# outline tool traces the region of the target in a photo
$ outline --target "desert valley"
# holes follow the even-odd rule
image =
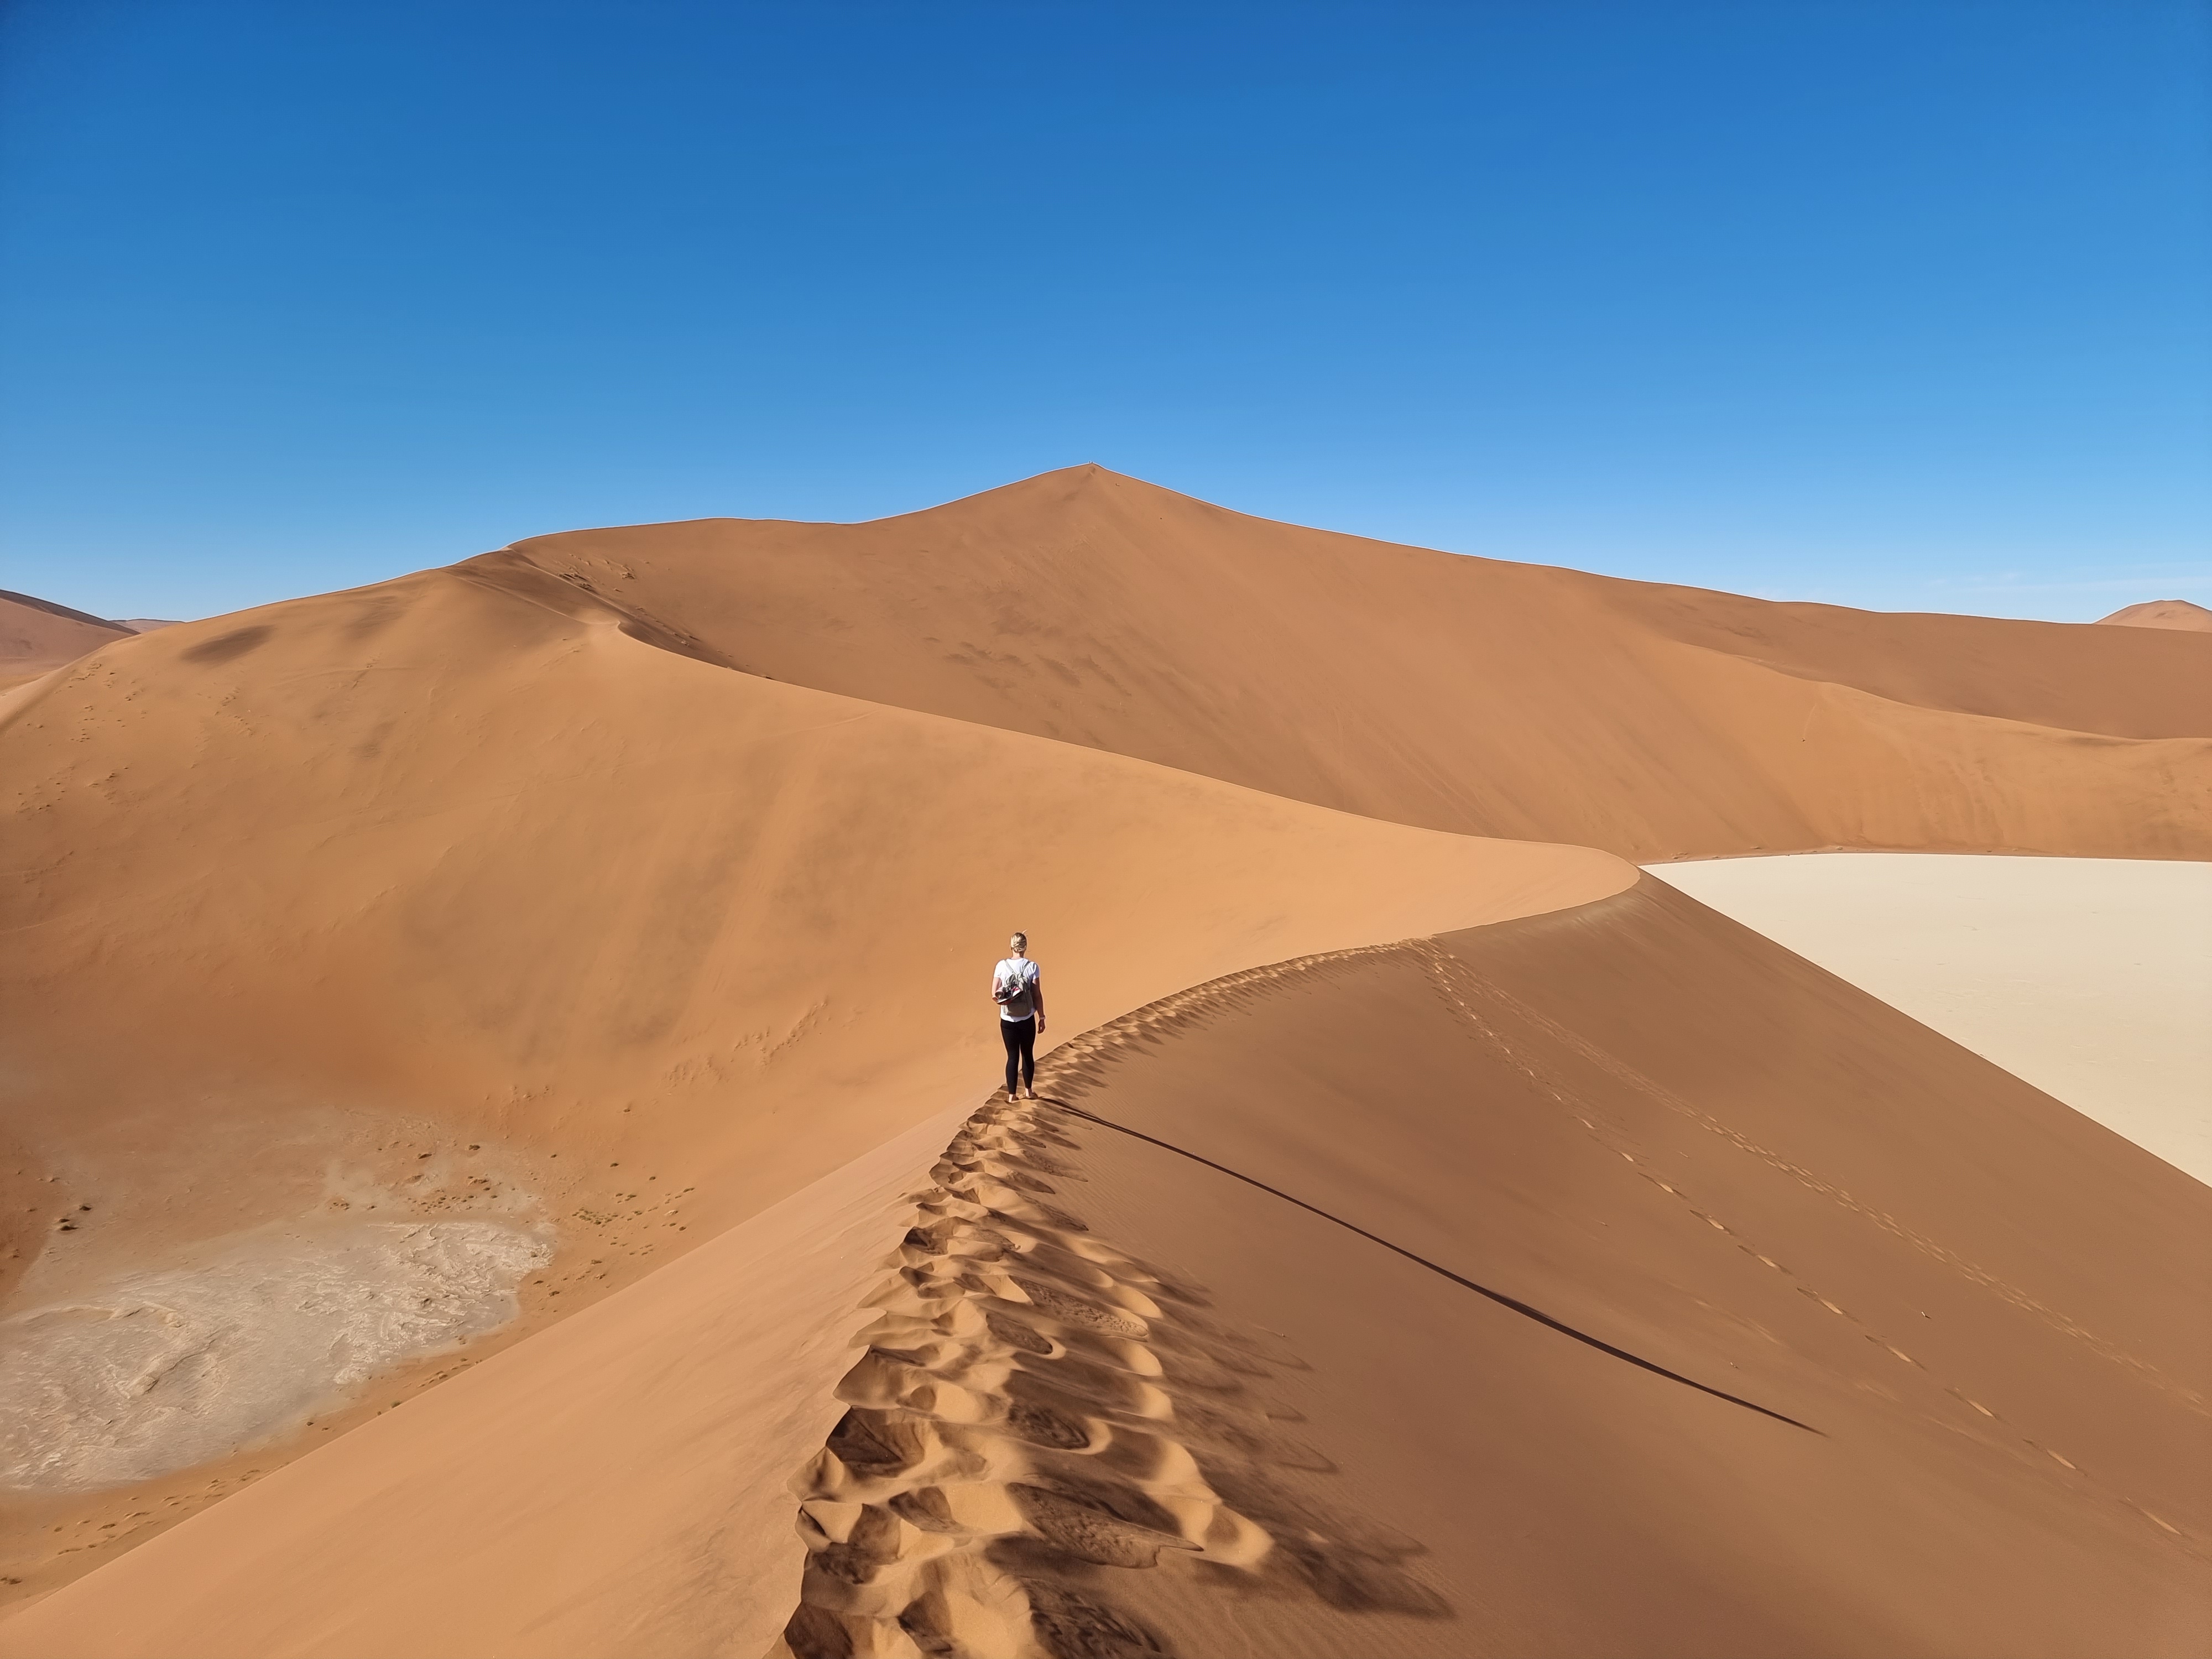
[[[911,514],[847,526],[721,519],[551,535],[378,585],[156,629],[11,596],[0,609],[0,773],[7,798],[0,1589],[0,1655],[79,1655],[2201,1654],[2212,1638],[2212,616],[2174,601],[2075,625],[1782,604],[1401,547],[1252,518],[1087,465]],[[1035,1102],[1005,1097],[983,970],[1023,927],[1052,987]]]

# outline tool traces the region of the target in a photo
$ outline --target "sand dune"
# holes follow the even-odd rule
[[[842,1398],[854,1407],[803,1480],[817,1524],[794,1649],[830,1654],[899,1612],[924,1630],[971,1628],[1025,1603],[1030,1626],[1150,1631],[1168,1651],[1314,1653],[2198,1652],[2212,1626],[2203,1577],[2206,1190],[1865,998],[1670,895],[1651,888],[1570,913],[1240,979],[1171,1000],[1057,1056],[1053,1093],[1207,1163],[1056,1114],[991,1112],[949,1157]],[[938,1379],[984,1386],[1011,1402],[994,1425]]]
[[[783,1624],[794,1652],[1185,1653],[2197,1653],[2207,1638],[2203,1249],[2212,1199],[2197,1183],[1852,988],[1653,883],[1557,915],[1246,972],[1164,1000],[1066,1045],[1048,1065],[1051,1104],[939,1121],[646,1281],[289,1469],[0,1627],[0,1650],[20,1654],[760,1652]],[[936,1136],[951,1135],[930,1177],[908,1185]]]
[[[2132,605],[2098,620],[2102,623],[2197,632],[2212,632],[2212,611],[2184,600],[2166,599]]]
[[[851,1364],[854,1310],[963,1108],[906,1132],[621,1292],[459,1374],[0,1624],[0,1654],[222,1653],[760,1655],[788,1615],[805,1553],[793,1533],[789,1480],[836,1419],[836,1380]]]
[[[497,1260],[410,1249],[459,1298],[541,1249],[553,1265],[526,1274],[510,1338],[622,1284],[988,1084],[1000,1060],[978,973],[1018,922],[1055,953],[1052,1012],[1075,1030],[1196,979],[1301,951],[1577,902],[1635,878],[1600,851],[1486,842],[1358,819],[1131,760],[731,673],[635,639],[585,596],[548,580],[539,594],[435,572],[396,584],[166,630],[85,659],[7,712],[0,746],[15,807],[6,926],[35,946],[8,953],[9,1277],[22,1377],[65,1403],[11,1425],[15,1523],[5,1570],[29,1590],[89,1563],[55,1551],[160,1522],[435,1379],[451,1363],[451,1330],[382,1348],[399,1381],[364,1401],[344,1358],[380,1326],[374,1293],[352,1291],[362,1322],[317,1374],[256,1389],[263,1414],[231,1425],[239,1455],[224,1460],[145,1383],[177,1366],[247,1387],[258,1344],[250,1286],[295,1281],[331,1252],[365,1263],[392,1225],[447,1227]],[[127,1467],[161,1479],[102,1498],[79,1472]],[[133,1446],[125,1464],[70,1440],[105,1435]],[[87,1341],[111,1344],[112,1387],[88,1361]],[[131,1334],[152,1321],[179,1334],[149,1346]]]
[[[2206,1189],[2006,1073],[1620,859],[1832,844],[2201,857],[2212,710],[2204,642],[2175,632],[1864,616],[1440,555],[1256,521],[1086,468],[900,519],[849,527],[715,521],[542,538],[440,572],[105,643],[0,699],[0,772],[9,787],[0,1261],[11,1409],[0,1411],[10,1655],[825,1653],[2190,1653],[2205,1643]],[[981,973],[1015,925],[1036,938],[1051,992],[1048,1091],[1075,1110],[981,1106],[1000,1059]]]
[[[109,621],[27,595],[0,590],[0,690],[35,678],[88,653],[137,631],[133,626]]]
[[[1252,519],[1090,466],[1057,472],[929,511],[850,526],[721,520],[539,537],[476,563],[487,570],[540,568],[597,591],[714,659],[775,678],[1115,750],[1342,810],[1443,830],[1598,845],[1638,860],[1832,845],[2130,856],[2204,856],[2212,844],[2212,647],[2186,635],[1788,605],[1427,551]]]
[[[2212,1182],[2212,863],[1828,854],[1699,861],[1660,866],[1652,873],[1918,1019],[2209,1184]]]

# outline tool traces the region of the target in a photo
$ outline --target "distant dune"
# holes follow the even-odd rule
[[[1479,841],[1347,816],[1127,758],[728,672],[631,636],[620,616],[550,576],[532,586],[437,573],[159,632],[0,714],[0,766],[18,793],[4,925],[37,943],[0,961],[13,1031],[6,1073],[8,1278],[26,1274],[9,1307],[40,1340],[16,1349],[15,1399],[54,1398],[0,1425],[8,1477],[26,1486],[11,1577],[83,1566],[43,1540],[103,1508],[100,1424],[124,1421],[146,1477],[119,1515],[205,1501],[197,1412],[168,1410],[193,1384],[109,1399],[103,1378],[179,1364],[229,1398],[283,1345],[386,1343],[374,1368],[428,1383],[453,1334],[390,1345],[380,1302],[415,1282],[428,1295],[519,1296],[523,1331],[623,1283],[990,1083],[1000,1058],[980,981],[1014,924],[1055,942],[1052,1015],[1069,1032],[1197,980],[1291,955],[1578,902],[1634,881],[1633,870],[1601,851]],[[249,1285],[301,1283],[339,1250],[357,1262],[359,1314],[273,1340],[246,1316]],[[337,1369],[266,1389],[249,1442],[281,1431],[293,1452],[345,1425]],[[243,1299],[163,1304],[136,1276],[183,1273],[212,1253]],[[101,1357],[89,1346],[155,1328],[133,1312],[161,1305],[174,1342]],[[398,1224],[458,1230],[422,1242],[374,1231]],[[558,1249],[551,1272],[529,1271],[532,1240]],[[266,1454],[223,1465],[226,1482],[269,1462]]]
[[[2212,646],[2184,635],[1797,607],[1421,551],[1249,519],[1089,467],[899,519],[843,527],[722,520],[552,537],[378,586],[124,636],[5,700],[0,1182],[0,1576],[28,1606],[0,1625],[0,1656],[795,1654],[2197,1653],[2207,1630],[2207,1190],[2130,1144],[1622,860],[1830,845],[2171,859],[2212,851]],[[1000,1054],[983,981],[1010,928],[1029,929],[1047,971],[1046,1105],[987,1104]]]
[[[1839,846],[2140,856],[2212,856],[2212,813],[2198,785],[2212,759],[2212,648],[2193,639],[2043,623],[1780,604],[1407,548],[1249,518],[1094,467],[1081,466],[915,514],[850,526],[712,520],[539,538],[469,564],[489,580],[541,570],[586,587],[704,657],[757,675],[1121,752],[1346,811],[1454,831],[1599,845],[1635,860]]]
[[[2098,620],[2101,623],[2195,632],[2212,632],[2212,610],[2176,599],[2146,602],[2129,606]]]
[[[27,595],[0,590],[0,689],[31,679],[66,664],[100,647],[137,632],[132,625],[111,622]]]

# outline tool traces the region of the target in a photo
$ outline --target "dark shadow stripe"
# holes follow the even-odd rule
[[[1677,1383],[1817,1436],[1822,1432],[1791,1417],[1692,1379],[1576,1328],[1520,1300],[1477,1283],[1352,1223],[1235,1170],[1128,1127],[1048,1097],[1040,1097],[1037,1103],[1173,1152],[1257,1188],[1343,1228],[1528,1319],[1604,1353]]]

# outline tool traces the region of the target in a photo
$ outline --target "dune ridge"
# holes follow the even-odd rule
[[[0,1500],[4,1655],[886,1653],[2195,1652],[2205,1644],[2212,1340],[2205,1188],[2000,1071],[1620,860],[1832,843],[2186,857],[2203,849],[2212,696],[2201,641],[2174,633],[1845,613],[1466,559],[1265,523],[1087,468],[869,526],[696,524],[543,538],[444,569],[103,645],[0,702],[0,769],[12,796],[0,994],[21,1012],[0,1070],[8,1318],[82,1304],[241,1242],[489,1224],[544,1243],[507,1323],[390,1366],[233,1455],[108,1493]],[[1037,940],[1054,1014],[1038,1104],[981,1101],[1000,1060],[979,973],[1013,925]]]
[[[1632,882],[1633,870],[1599,851],[1488,842],[1360,820],[1126,758],[778,684],[707,663],[566,584],[440,573],[158,632],[64,668],[0,714],[15,869],[0,919],[33,945],[0,963],[15,1024],[0,1091],[11,1139],[1,1315],[52,1330],[70,1306],[141,1306],[137,1285],[274,1233],[308,1239],[337,1229],[367,1261],[379,1226],[481,1219],[539,1230],[553,1257],[519,1285],[520,1316],[498,1334],[422,1350],[367,1395],[333,1360],[323,1384],[269,1390],[300,1415],[257,1430],[234,1456],[91,1498],[16,1492],[0,1504],[0,1571],[33,1594],[235,1491],[240,1484],[736,1224],[989,1080],[1000,1063],[976,975],[1015,919],[1055,944],[1054,1015],[1079,1027],[1194,979],[1295,951],[1574,901]],[[128,1391],[118,1434],[161,1433],[151,1396]],[[73,1467],[82,1448],[23,1446],[25,1467]],[[1015,854],[990,828],[993,803],[1019,804]],[[221,1325],[190,1345],[193,1364],[220,1372]],[[170,1316],[202,1305],[164,1291]]]
[[[2162,599],[2131,605],[2098,620],[2100,626],[2108,624],[2195,632],[2212,632],[2212,611],[2187,601],[2174,599]]]
[[[0,589],[0,690],[29,682],[97,648],[132,635],[137,630],[131,625],[104,619],[26,594]]]
[[[1366,816],[1465,833],[1596,845],[1636,860],[1839,846],[2166,857],[2207,855],[2212,834],[2212,648],[2185,635],[1783,604],[1410,548],[1251,518],[1091,466],[1067,469],[920,513],[851,526],[716,520],[536,537],[459,568],[551,574],[731,664],[773,678],[1133,755]]]
[[[292,1654],[761,1651],[781,1629],[791,1653],[1452,1653],[2196,1652],[2212,1629],[2204,1299],[2205,1188],[1903,1016],[1653,881],[1609,898],[1512,922],[1266,965],[1166,996],[1060,1045],[1041,1074],[1046,1101],[957,1109],[660,1271],[0,1624],[0,1653],[158,1655],[191,1631],[210,1650]],[[546,1503],[585,1471],[620,1482],[613,1505]],[[1554,1324],[1468,1291],[1451,1274],[1497,1288]]]
[[[1129,1258],[1052,1200],[1075,1172],[1053,1152],[1073,1145],[1030,1103],[1007,1102],[974,1115],[948,1145],[897,1254],[898,1270],[862,1304],[879,1314],[860,1335],[869,1346],[836,1390],[849,1408],[793,1483],[808,1561],[784,1646],[804,1658],[861,1652],[1124,1651],[1154,1646],[1145,1630],[1084,1594],[1079,1576],[1054,1571],[1056,1556],[1097,1567],[1151,1568],[1169,1551],[1224,1568],[1252,1567],[1274,1552],[1268,1532],[1221,1500],[1194,1455],[1287,1450],[1257,1409],[1212,1410],[1168,1380],[1162,1354],[1218,1376],[1268,1376],[1271,1358],[1264,1343],[1206,1318],[1203,1290],[1176,1283]],[[1036,1541],[1043,1559],[1010,1571],[1006,1553]],[[1313,1553],[1344,1553],[1334,1539],[1310,1542]]]
[[[2204,1190],[1897,1015],[1680,899],[1650,887],[1552,916],[1262,970],[1177,995],[1062,1048],[1042,1110],[994,1105],[953,1140],[842,1397],[851,1407],[797,1487],[811,1560],[786,1640],[796,1654],[1022,1651],[1021,1634],[1050,1652],[1336,1652],[2192,1651],[2212,1629],[2201,1494],[2166,1456],[2203,1467],[2207,1322],[2185,1300],[2203,1280]],[[1480,1311],[1401,1285],[1379,1318],[1346,1318],[1359,1296],[1306,1285],[1321,1263],[1411,1237],[1429,1257],[1483,1261],[1583,1323],[1628,1338],[1815,1432],[1798,1443],[1553,1346],[1527,1324],[1496,1326],[1468,1370],[1438,1365],[1408,1302],[1451,1328]],[[1788,1021],[1837,1069],[1810,1102],[1764,1104],[1757,1071],[1710,1041],[1718,1020]],[[1614,1411],[1668,1418],[1709,1466],[1695,1473],[1635,1431],[1577,1456],[1608,1396]],[[1380,1532],[1333,1480],[1353,1431],[1398,1499]],[[1480,1079],[1527,1104],[1489,1103],[1480,1128],[1445,1128],[1443,1090]],[[1346,1141],[1334,1107],[1406,1124],[1407,1159]],[[1942,1099],[1972,1104],[1923,1132],[1911,1171],[1891,1170],[1895,1124]],[[2063,1187],[2075,1161],[2129,1170],[2130,1192]],[[2024,1146],[1978,1139],[1973,1118],[2033,1118]],[[1592,970],[1644,982],[1629,1008],[1584,989]],[[1721,999],[1656,982],[1686,965],[1715,969]],[[1927,1188],[1974,1171],[1970,1198],[1929,1213]],[[1552,1419],[1534,1459],[1507,1452],[1531,1411]],[[1105,1455],[1125,1429],[1190,1456]],[[1457,1501],[1437,1491],[1439,1466],[1482,1474]],[[1608,1166],[1646,1201],[1611,1203],[1595,1183]],[[1352,1368],[1333,1413],[1299,1395]],[[1699,1105],[1668,1080],[1687,1061],[1702,1073]],[[1462,1444],[1447,1466],[1429,1437],[1448,1423]],[[1426,1489],[1428,1527],[1411,1529],[1403,1501]],[[1204,1530],[1233,1504],[1217,1561]],[[2176,1281],[2160,1268],[2177,1244],[2193,1265]],[[1510,1190],[1538,1169],[1553,1183],[1540,1196]],[[1062,1264],[1037,1295],[1031,1261]],[[1119,1343],[1071,1336],[1109,1321]],[[1564,1389],[1576,1409],[1523,1396]]]

